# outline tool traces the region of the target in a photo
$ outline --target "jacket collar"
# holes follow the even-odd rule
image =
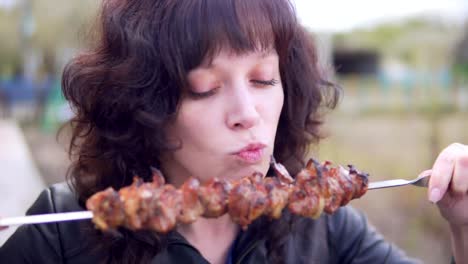
[[[259,260],[265,258],[264,249],[264,239],[258,239],[258,232],[251,228],[247,229],[249,230],[244,231],[240,231],[234,242],[232,253],[232,264],[245,263],[260,263],[265,262]],[[201,253],[184,238],[180,233],[176,231],[169,232],[166,237],[167,241],[167,246],[168,248],[176,246],[178,247],[182,247],[185,249],[190,250],[197,254],[201,257]]]

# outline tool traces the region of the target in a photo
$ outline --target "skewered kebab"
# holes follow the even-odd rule
[[[87,208],[93,212],[93,220],[98,228],[105,231],[121,226],[134,230],[143,229],[150,229],[161,233],[165,233],[171,230],[179,223],[186,224],[194,222],[198,217],[215,218],[228,213],[235,222],[245,229],[249,224],[262,215],[275,219],[280,217],[283,209],[287,208],[291,213],[306,217],[317,218],[324,212],[331,214],[341,206],[345,205],[352,199],[359,198],[367,192],[368,175],[360,172],[350,165],[347,170],[340,166],[336,167],[327,161],[321,164],[311,158],[307,164],[293,179],[284,167],[272,159],[272,164],[277,177],[263,177],[260,172],[233,182],[214,178],[202,185],[197,178],[189,178],[178,190],[172,185],[166,184],[162,175],[158,170],[153,170],[153,182],[144,182],[136,176],[132,185],[122,188],[118,192],[110,187],[91,196],[86,203]]]

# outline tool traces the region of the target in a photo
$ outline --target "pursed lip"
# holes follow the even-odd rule
[[[259,162],[261,161],[263,157],[264,149],[266,148],[266,144],[260,143],[252,143],[237,151],[232,154],[237,158],[243,162],[250,164],[254,164]]]
[[[253,143],[249,144],[245,147],[236,152],[232,153],[235,154],[239,154],[243,152],[250,151],[254,151],[264,149],[266,146],[266,144],[260,143]]]

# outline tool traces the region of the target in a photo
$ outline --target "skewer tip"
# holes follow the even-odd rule
[[[270,165],[276,165],[276,161],[273,155],[271,155],[270,158]]]

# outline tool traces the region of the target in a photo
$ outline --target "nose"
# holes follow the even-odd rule
[[[259,123],[260,119],[260,115],[257,108],[259,103],[257,99],[254,94],[250,91],[249,87],[239,87],[234,90],[229,97],[227,104],[228,104],[227,121],[227,125],[232,129],[237,129],[235,130],[244,129],[249,129],[255,126]]]

